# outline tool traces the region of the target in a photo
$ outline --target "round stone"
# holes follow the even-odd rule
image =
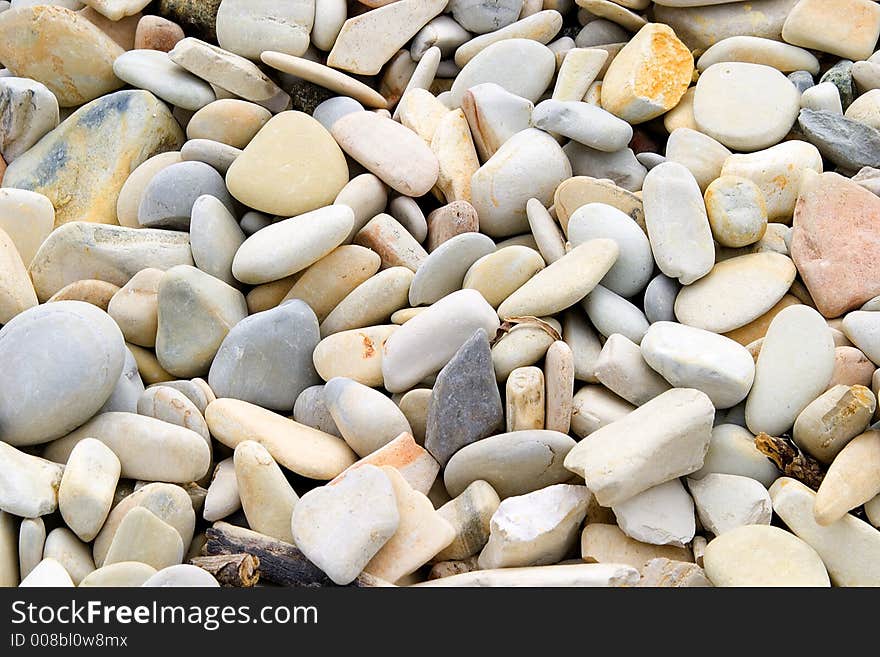
[[[269,110],[254,103],[238,99],[223,98],[204,106],[193,115],[186,127],[188,140],[205,139],[219,142],[240,149],[245,148],[259,131],[273,117]]]
[[[725,62],[712,65],[703,72],[698,81],[694,101],[694,116],[699,129],[731,149],[748,152],[770,147],[781,141],[793,126],[800,110],[800,95],[792,83],[778,70],[765,65],[737,62]]]
[[[713,236],[721,245],[729,247],[742,247],[760,241],[767,229],[768,215],[766,203],[761,189],[751,180],[734,176],[722,176],[715,179],[707,188],[704,196],[708,215]]]
[[[177,163],[163,169],[154,176],[144,190],[138,209],[138,221],[141,226],[152,228],[168,228],[178,230],[189,230],[194,205],[197,199],[204,195],[212,196],[221,202],[231,212],[233,208],[233,203],[222,177],[214,168],[202,162],[189,161]]]

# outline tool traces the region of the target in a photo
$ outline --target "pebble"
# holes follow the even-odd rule
[[[409,290],[414,277],[412,271],[405,267],[391,267],[375,274],[356,287],[340,301],[327,315],[321,324],[321,333],[325,336],[347,330],[386,322],[393,313],[407,305]]]
[[[770,486],[780,474],[776,467],[756,447],[754,437],[745,427],[732,424],[718,424],[713,428],[708,450],[702,467],[689,476],[697,481],[711,474],[737,475],[757,480],[766,487]]]
[[[324,386],[324,397],[326,405],[343,438],[360,457],[365,457],[390,442],[402,433],[411,433],[411,428],[406,418],[395,403],[380,392],[350,379],[335,377]]]
[[[711,587],[712,585],[706,577],[704,571],[699,566],[676,561],[665,558],[653,559],[646,563],[641,572],[641,579],[636,586],[656,588],[658,587],[669,588]]]
[[[657,274],[648,284],[644,291],[644,307],[645,315],[650,323],[661,321],[675,321],[674,304],[681,287],[676,279],[670,278],[662,274]]]
[[[87,19],[64,7],[38,5],[17,7],[3,13],[0,20],[0,59],[14,75],[29,78],[45,85],[57,97],[60,107],[72,107],[87,103],[124,85],[113,73],[113,61],[125,52],[112,39]],[[51,56],[58,43],[64,43],[68,56],[62,58]]]
[[[164,274],[162,270],[154,268],[145,268],[137,273],[113,295],[108,305],[107,312],[116,322],[128,342],[145,347],[154,347],[158,328],[158,289]]]
[[[635,409],[633,405],[613,393],[602,385],[585,385],[574,396],[572,400],[571,429],[577,436],[584,438],[604,426],[622,418]]]
[[[776,437],[791,428],[800,412],[824,391],[832,373],[834,362],[834,343],[826,323],[818,312],[804,304],[783,309],[771,323],[756,363],[755,379],[746,404],[746,421],[749,429],[756,433],[761,431]]]
[[[215,467],[205,500],[203,512],[203,517],[210,522],[220,520],[241,509],[241,501],[238,490],[238,486],[233,457],[229,457],[218,463]]]
[[[271,214],[292,217],[316,210],[332,203],[348,180],[348,167],[342,152],[329,133],[319,122],[300,112],[278,113],[262,127],[231,166],[226,175],[226,183],[231,195],[249,207]],[[306,174],[315,169],[323,172],[319,180]]]
[[[454,108],[462,106],[465,93],[473,87],[482,83],[495,83],[509,92],[534,103],[538,100],[550,84],[556,71],[556,57],[548,47],[532,39],[512,38],[496,42],[483,49],[465,65],[453,83],[451,90],[451,102]],[[512,68],[507,64],[511,61],[529,61],[529,68]]]
[[[835,385],[862,385],[870,388],[872,376],[877,367],[859,350],[850,346],[835,347],[835,362],[834,371],[829,385],[829,389]]]
[[[462,448],[491,435],[503,425],[504,413],[493,367],[489,342],[485,330],[479,328],[460,348],[439,373],[433,388],[428,408],[425,431],[425,447],[443,467],[451,457]]]
[[[617,333],[626,337],[635,343],[640,343],[649,326],[647,319],[639,308],[619,295],[598,284],[585,298],[581,304],[589,318],[600,334],[607,337]]]
[[[438,509],[438,514],[450,523],[456,533],[452,542],[435,556],[435,560],[465,559],[479,553],[489,540],[491,519],[501,503],[498,495],[486,481],[478,480],[469,485],[461,494]]]
[[[42,83],[26,78],[9,77],[0,79],[0,109],[4,117],[0,135],[0,153],[7,164],[11,163],[14,159],[28,150],[47,133],[57,127],[59,120],[58,102],[54,94]]]
[[[29,519],[23,519],[18,529],[18,546],[13,546],[10,552],[14,557],[17,551],[18,562],[16,567],[15,584],[21,579],[26,578],[42,559],[45,544],[46,534],[45,523],[41,517]]]
[[[744,35],[725,38],[719,41],[706,50],[697,61],[697,69],[704,71],[714,64],[726,62],[742,62],[769,66],[783,72],[806,71],[814,75],[820,71],[819,60],[807,50],[768,38]]]
[[[304,495],[295,506],[292,521],[292,535],[298,548],[337,584],[346,584],[354,580],[375,555],[398,530],[400,518],[393,484],[386,471],[376,466],[366,465],[352,471],[335,485],[318,487]],[[344,541],[339,540],[339,536],[346,536]]]
[[[440,15],[428,22],[412,39],[410,50],[411,57],[415,61],[420,61],[431,48],[436,47],[440,50],[442,58],[448,58],[454,55],[456,49],[461,45],[471,39],[470,33],[459,23],[450,16]]]
[[[621,503],[654,486],[695,471],[701,467],[709,444],[714,408],[706,394],[692,389],[672,389],[660,395],[616,422],[609,424],[590,435],[589,440],[578,444],[565,459],[565,467],[584,478],[588,487],[602,506],[611,506]],[[662,452],[663,459],[653,458]]]
[[[750,477],[729,474],[713,473],[700,479],[688,478],[687,483],[702,526],[717,536],[745,525],[769,525],[773,512],[771,499],[765,486]]]
[[[811,546],[822,559],[832,582],[835,586],[876,586],[880,578],[876,560],[880,549],[880,532],[867,523],[848,514],[838,521],[828,526],[819,525],[814,517],[815,493],[799,482],[787,477],[781,477],[770,489],[774,512],[797,536]]]
[[[580,101],[585,97],[589,88],[603,69],[608,59],[608,52],[597,48],[576,47],[567,52],[559,69],[552,96],[553,100],[564,101]]]
[[[233,326],[222,342],[211,364],[207,382],[218,397],[239,399],[276,411],[290,412],[297,398],[303,390],[319,382],[318,375],[312,363],[312,355],[320,340],[320,336],[317,318],[309,306],[301,300],[292,300],[270,310],[248,316]]]
[[[613,506],[613,511],[619,526],[627,536],[645,543],[656,545],[671,545],[682,548],[692,541],[695,533],[694,504],[681,482],[677,479],[673,479],[636,495],[622,503]]]
[[[496,307],[544,268],[544,261],[536,251],[524,246],[510,246],[487,254],[475,261],[466,272],[462,288],[478,290],[492,306]]]
[[[450,495],[458,496],[474,481],[483,480],[490,484],[502,499],[532,492],[554,484],[563,483],[571,477],[563,466],[563,461],[576,442],[570,437],[555,431],[539,430],[530,430],[495,435],[476,442],[457,451],[449,461],[444,472],[445,486]]]
[[[723,246],[735,248],[751,245],[761,240],[767,230],[768,214],[766,203],[761,189],[751,180],[734,176],[719,176],[705,190],[705,200],[709,221],[715,240]]]
[[[793,282],[797,272],[793,262],[786,256],[775,253],[755,253],[724,260],[715,265],[709,274],[696,283],[682,288],[675,301],[675,314],[679,321],[685,324],[717,333],[725,333],[744,326],[754,321],[772,309],[783,297]]]
[[[710,273],[714,260],[714,249],[709,222],[699,185],[691,173],[681,164],[667,161],[651,170],[646,176],[643,191],[645,221],[655,260],[663,273],[672,278],[678,278],[683,285],[689,285]]]
[[[694,115],[699,128],[729,148],[741,151],[754,151],[769,147],[779,142],[790,130],[798,116],[800,97],[793,84],[779,71],[766,65],[738,62],[725,62],[711,65],[702,74],[697,85],[694,100]],[[757,122],[745,119],[759,113],[763,120]],[[761,90],[756,97],[755,89]]]
[[[7,188],[0,190],[0,227],[10,238],[25,267],[29,266],[41,244],[53,230],[55,212],[50,200],[41,194],[24,190]]]
[[[64,521],[82,541],[91,542],[97,535],[103,525],[110,510],[121,469],[119,458],[103,443],[94,439],[86,438],[75,446],[68,459],[58,490],[59,510]]]
[[[145,15],[138,20],[133,44],[135,49],[148,49],[168,52],[181,40],[185,37],[183,29],[177,24],[160,16]]]
[[[140,395],[137,401],[136,410],[138,414],[158,419],[168,423],[187,428],[201,435],[211,448],[209,431],[199,408],[182,392],[178,389],[162,385],[154,385]]]
[[[839,453],[849,442],[868,428],[876,407],[876,400],[872,392],[864,386],[836,385],[823,393],[808,404],[795,420],[792,435],[796,445],[823,464],[832,464]]]
[[[675,387],[699,389],[708,395],[716,409],[729,408],[744,400],[751,389],[755,374],[754,361],[746,349],[731,339],[697,328],[671,322],[652,323],[641,343],[641,352],[646,362]]]
[[[5,231],[0,228],[0,322],[7,323],[14,317],[24,311],[37,305],[38,301],[25,265],[12,239]]]
[[[231,0],[220,4],[216,16],[216,30],[218,43],[222,48],[251,59],[259,59],[262,52],[268,50],[279,50],[297,56],[303,54],[309,46],[309,34],[313,26],[315,14],[315,0],[297,0],[280,5],[270,0],[255,2],[251,0]]]
[[[338,437],[299,423],[247,402],[230,399],[219,399],[210,403],[204,415],[212,436],[231,449],[244,440],[254,440],[263,445],[281,466],[303,476],[327,481],[336,476],[357,460],[354,452]]]
[[[425,244],[428,251],[432,252],[445,242],[462,233],[479,232],[479,218],[474,207],[468,201],[454,201],[431,212],[426,218],[427,238]]]
[[[69,284],[48,299],[47,303],[66,300],[79,301],[88,303],[106,311],[111,298],[120,288],[104,281],[86,279]]]
[[[843,329],[847,337],[870,359],[875,363],[880,361],[880,317],[876,316],[871,312],[865,311],[856,311],[847,314],[843,321]]]
[[[875,128],[880,128],[880,107],[877,106],[880,101],[880,91],[873,89],[861,95],[852,102],[845,112],[844,116]]]
[[[232,273],[232,264],[235,254],[246,238],[227,206],[219,198],[206,194],[197,198],[192,206],[190,225],[190,238],[194,261],[198,268],[231,285],[235,285],[236,281]]]
[[[219,588],[220,584],[213,576],[204,569],[188,564],[179,564],[160,569],[140,586],[150,588],[165,587],[210,588]]]
[[[693,58],[687,47],[678,38],[669,26],[659,23],[652,23],[635,28],[639,30],[611,62],[603,78],[601,103],[603,108],[632,124],[642,123],[661,115],[676,106],[689,86],[694,70]]]
[[[509,497],[502,501],[491,518],[489,539],[479,556],[478,562],[481,570],[501,568],[548,565],[560,562],[576,543],[581,522],[585,516],[590,493],[584,486],[558,484],[521,496]]]
[[[522,323],[517,323],[499,339],[494,344],[492,350],[493,363],[497,382],[505,382],[511,372],[518,367],[533,365],[543,358],[549,348],[559,335],[561,328],[558,322],[549,317],[546,321],[538,317],[537,321],[527,319]]]
[[[398,222],[388,214],[382,213],[372,218],[355,236],[356,243],[372,250],[380,255],[383,267],[390,268],[401,266],[409,269],[413,272],[417,271],[427,257],[427,253],[420,243]]]
[[[289,543],[293,540],[290,520],[298,498],[279,467],[264,446],[257,442],[247,440],[236,444],[233,460],[237,489],[243,510],[251,529],[260,533]]]
[[[446,8],[444,0],[399,0],[355,17],[348,18],[342,26],[327,60],[329,66],[362,75],[374,75],[426,24]]]
[[[352,98],[345,96],[334,96],[318,104],[313,113],[313,118],[317,119],[329,132],[335,122],[347,114],[365,110],[362,104]]]
[[[534,104],[529,100],[509,91],[495,82],[483,82],[470,86],[462,96],[461,105],[469,124],[475,146],[482,161],[486,161],[495,154],[504,143],[515,134],[530,127]]]
[[[541,567],[507,568],[469,572],[421,583],[415,586],[474,587],[615,587],[631,586],[638,581],[639,575],[636,569],[620,564],[566,564]]]
[[[69,574],[75,586],[78,586],[82,579],[96,569],[89,546],[78,539],[75,534],[65,527],[59,527],[54,529],[47,535],[44,548],[43,559],[49,558],[57,560]]]
[[[766,525],[746,525],[727,532],[709,542],[704,557],[705,574],[716,587],[762,586],[781,587],[830,587],[828,574],[819,555],[812,547],[794,535],[779,528]]]
[[[726,147],[711,137],[696,130],[688,127],[679,127],[672,131],[667,142],[665,160],[683,164],[694,176],[703,192],[721,173],[722,167],[731,153]]]
[[[617,185],[629,191],[639,191],[642,186],[647,170],[637,159],[632,149],[624,148],[612,153],[605,152],[593,149],[574,142],[570,142],[563,149],[572,166],[573,174],[577,176],[586,176],[611,180]]]
[[[814,518],[819,525],[828,526],[843,518],[848,512],[870,501],[880,493],[880,479],[877,474],[880,457],[880,431],[867,431],[851,439],[834,458],[817,492],[814,505]]]
[[[423,494],[428,495],[437,477],[440,466],[428,452],[416,442],[412,434],[405,432],[399,435],[393,440],[361,459],[337,477],[331,484],[346,476],[346,473],[367,464],[378,466],[390,466],[397,470],[413,489]]]
[[[624,335],[612,333],[607,339],[594,364],[594,375],[597,380],[614,393],[636,406],[640,406],[668,390],[670,387],[660,374],[648,366],[643,357],[638,345]]]
[[[572,306],[589,294],[606,274],[617,259],[619,251],[616,243],[608,239],[596,239],[587,241],[573,249],[559,260],[539,272],[509,297],[499,306],[498,313],[503,319],[519,316],[538,316],[554,314]]]
[[[878,167],[876,150],[880,141],[880,131],[870,125],[827,111],[818,111],[804,108],[799,111],[798,124],[806,139],[815,145],[826,158],[846,170],[856,171],[865,166]]]
[[[23,578],[19,586],[23,588],[35,587],[44,588],[52,588],[73,587],[75,586],[70,576],[64,568],[62,564],[55,559],[51,558],[46,558],[41,561],[31,572],[27,577]]]
[[[880,199],[839,175],[831,172],[818,175],[807,175],[802,182],[791,245],[792,257],[819,310],[828,317],[835,317],[857,308],[880,291],[875,289],[874,274],[875,261],[872,255],[880,245],[873,239],[876,223],[880,218]],[[852,251],[857,246],[859,257]],[[832,213],[828,212],[831,207],[838,208]]]
[[[632,127],[626,122],[600,108],[583,102],[573,101],[546,100],[536,106],[532,116],[532,123],[535,127],[560,134],[582,144],[601,151],[612,152],[625,148],[632,138]]]
[[[880,35],[880,8],[865,0],[833,0],[829,3],[818,0],[804,0],[793,7],[787,17],[782,32],[782,37],[788,43],[833,54],[855,60],[863,60],[870,56]],[[822,30],[815,29],[821,25]]]
[[[133,562],[120,562],[96,569],[81,580],[78,586],[81,588],[88,587],[114,588],[119,587],[140,587],[153,576],[157,573],[156,569],[149,565],[144,563],[132,561]]]
[[[507,419],[506,428],[508,432],[533,429],[544,429],[545,415],[545,402],[544,397],[545,385],[543,371],[536,367],[520,367],[511,372],[507,380],[505,393],[506,415]]]
[[[188,140],[201,139],[210,139],[240,149],[244,149],[265,124],[272,118],[272,114],[266,109],[254,103],[236,99],[223,98],[209,103],[193,114],[186,127]]]
[[[612,564],[625,564],[636,569],[641,569],[650,561],[657,558],[667,558],[671,560],[686,563],[693,563],[694,557],[689,549],[666,545],[661,546],[644,543],[630,538],[616,525],[599,522],[588,522],[581,535],[581,553],[583,560],[589,563]]]
[[[302,299],[313,309],[319,321],[323,321],[348,295],[377,273],[382,260],[376,253],[357,245],[342,245],[311,266],[300,275],[283,300]]]
[[[124,516],[118,526],[103,562],[104,565],[133,561],[144,563],[158,570],[174,565],[180,564],[184,556],[184,546],[177,531],[144,507],[134,507]]]
[[[495,252],[495,244],[489,237],[475,232],[458,234],[443,243],[424,260],[412,280],[409,290],[409,302],[411,306],[430,305],[451,293],[462,288],[465,275],[476,261],[483,257]]]
[[[332,135],[347,153],[392,188],[404,195],[417,197],[425,194],[437,183],[439,172],[439,162],[429,147],[414,133],[404,126],[372,112],[355,112],[342,117],[333,124]]]
[[[138,223],[143,227],[182,230],[191,229],[190,223],[193,212],[193,207],[197,199],[204,195],[213,196],[231,213],[233,202],[227,191],[222,177],[213,167],[201,162],[188,161],[176,163],[164,168],[155,175],[145,187],[138,208]]]
[[[483,2],[479,0],[452,0],[448,7],[456,22],[469,31],[479,34],[490,33],[503,28],[515,22],[520,15],[524,4],[523,0],[493,0],[489,2]]]
[[[210,85],[171,61],[167,54],[157,50],[128,50],[113,61],[113,73],[121,80],[135,87],[150,91],[160,98],[177,107],[193,111],[198,110],[215,100],[215,95]]]
[[[802,93],[800,102],[801,108],[805,108],[815,110],[824,110],[835,114],[842,115],[843,113],[840,95],[836,86],[828,81],[811,87]]]
[[[171,269],[163,276],[158,289],[158,320],[156,342],[156,355],[163,368],[170,373],[180,377],[201,376],[208,373],[212,361],[230,329],[248,316],[245,298],[238,290],[193,267],[179,266]]]
[[[382,367],[386,388],[391,392],[402,392],[408,390],[425,377],[439,371],[478,328],[482,328],[489,335],[494,335],[500,323],[497,314],[478,292],[471,290],[461,290],[451,294],[434,304],[426,311],[406,323],[388,339],[385,345]],[[452,330],[445,331],[441,336],[436,333],[436,326],[448,325]],[[457,319],[454,324],[446,324],[453,317]]]
[[[29,150],[16,158],[9,166],[3,178],[3,186],[39,192],[54,204],[56,225],[76,221],[88,221],[112,224],[117,222],[117,201],[129,173],[148,158],[164,151],[176,150],[182,142],[182,132],[168,108],[149,92],[140,90],[127,90],[103,96],[79,108]],[[87,175],[90,185],[82,185],[81,180]]]
[[[552,263],[564,256],[566,252],[565,240],[561,230],[556,221],[544,207],[538,199],[529,199],[526,205],[527,216],[530,228],[541,256],[546,263]]]
[[[0,510],[23,518],[34,518],[52,513],[56,510],[58,491],[63,472],[63,466],[53,462],[23,452],[5,442],[0,442],[0,452],[4,458],[0,462],[0,481],[5,482],[0,494]]]
[[[353,226],[354,214],[348,206],[332,205],[278,222],[259,231],[248,238],[237,251],[232,264],[233,274],[237,280],[250,284],[260,284],[278,280],[304,270],[330,253],[343,242]]]

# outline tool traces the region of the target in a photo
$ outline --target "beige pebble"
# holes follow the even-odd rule
[[[7,587],[16,587],[20,581],[17,557],[16,519],[10,514],[0,510],[0,586]]]
[[[57,494],[64,467],[58,463],[25,453],[4,442],[0,442],[0,481],[3,485],[0,489],[0,510],[25,518],[34,518],[54,512],[57,507]]]
[[[10,236],[0,227],[0,324],[8,323],[11,319],[20,313],[38,304],[36,293],[24,263]]]
[[[379,324],[386,322],[397,311],[407,306],[410,286],[413,279],[413,272],[406,267],[391,267],[372,276],[358,285],[329,312],[321,324],[321,334],[326,337],[339,332]]]
[[[558,337],[561,328],[556,320],[551,318],[545,318],[537,322],[531,322],[517,323],[496,341],[492,348],[492,358],[497,380],[501,382],[505,381],[514,369],[535,364],[543,358],[549,348]]]
[[[426,251],[416,240],[399,222],[389,215],[384,213],[378,215],[369,221],[357,234],[354,239],[355,243],[373,250],[381,256],[383,268],[402,266],[416,272],[427,256]]]
[[[435,556],[436,560],[452,560],[465,559],[477,554],[484,546],[489,539],[491,518],[500,504],[500,499],[491,485],[484,481],[479,480],[470,484],[461,494],[438,509],[438,513],[450,523],[455,531],[455,536],[452,542]]]
[[[254,103],[235,99],[221,99],[204,106],[193,115],[186,128],[187,139],[207,139],[229,145],[239,149],[244,149],[265,124],[273,117],[270,111]]]
[[[151,566],[141,562],[131,561],[129,562],[118,562],[95,570],[84,578],[79,584],[79,588],[96,587],[106,588],[127,587],[139,587],[152,576],[156,574],[157,570]]]
[[[355,214],[354,224],[346,242],[350,242],[370,219],[385,211],[388,201],[388,192],[384,183],[377,177],[370,173],[365,173],[351,179],[340,191],[335,200],[333,205],[348,205]]]
[[[40,246],[53,229],[55,218],[55,211],[51,201],[41,194],[21,189],[5,188],[0,190],[0,228],[8,234],[14,244],[25,266],[29,266]],[[0,183],[3,178],[2,164],[0,166]]]
[[[435,482],[441,465],[424,448],[417,444],[412,434],[407,432],[403,432],[391,441],[358,461],[332,481],[330,485],[337,483],[349,473],[365,465],[373,465],[378,467],[389,466],[395,468],[413,489],[423,494],[427,495]]]
[[[572,411],[572,402],[574,390],[574,359],[572,349],[563,341],[556,341],[547,351],[545,364],[546,394],[545,429],[568,433],[570,428]]]
[[[506,388],[506,419],[508,432],[533,429],[544,429],[545,412],[544,399],[544,374],[538,367],[524,367],[515,369],[507,379]]]
[[[117,218],[120,225],[132,228],[141,228],[138,219],[138,209],[145,190],[152,178],[162,170],[174,164],[180,163],[182,159],[179,151],[169,151],[154,156],[141,163],[125,180],[120,190],[116,206]]]
[[[70,300],[80,301],[92,304],[106,311],[111,299],[120,288],[114,284],[103,281],[86,279],[71,283],[64,287],[49,298],[47,302]]]
[[[20,579],[26,578],[42,559],[46,536],[46,529],[44,521],[41,517],[22,519],[18,529],[18,546],[9,546],[11,556],[17,553],[18,563],[15,577],[16,587]],[[10,516],[5,511],[4,516]]]
[[[234,461],[232,456],[216,464],[211,482],[208,489],[204,504],[203,517],[210,522],[220,520],[235,512],[241,508],[241,500],[239,494]]]
[[[748,179],[731,176],[721,176],[713,181],[705,191],[705,199],[708,216],[713,235],[717,242],[728,247],[741,247],[760,241],[767,229],[768,213],[763,194],[759,187]]]
[[[581,535],[581,558],[588,563],[614,563],[625,564],[641,570],[651,559],[664,558],[684,562],[694,562],[690,549],[668,545],[654,545],[640,542],[627,536],[620,528],[615,525],[600,523],[589,523],[584,529]]]
[[[571,424],[571,431],[579,437],[584,438],[606,425],[621,419],[637,408],[601,385],[586,385],[575,394],[572,401]]]
[[[432,252],[445,242],[459,234],[479,231],[479,220],[476,210],[468,201],[454,201],[431,212],[426,219],[427,227],[427,241],[426,246],[428,251]]]
[[[298,498],[279,467],[267,450],[258,442],[246,440],[236,445],[234,455],[235,476],[242,506],[250,528],[258,532],[286,542],[294,542],[291,533],[290,520]]]
[[[428,409],[431,397],[431,389],[423,388],[407,391],[398,402],[399,407],[406,417],[412,429],[412,434],[415,439],[420,445],[424,444],[426,431]]]
[[[95,566],[89,546],[78,538],[75,534],[65,527],[58,527],[47,535],[42,558],[49,558],[57,560],[66,570],[76,586],[89,574],[95,570]]]
[[[376,325],[333,333],[322,340],[314,350],[313,360],[318,373],[326,382],[335,377],[344,377],[352,379],[366,386],[377,387],[383,385],[382,360],[385,342],[399,328],[395,325]]]
[[[870,387],[873,375],[877,367],[857,348],[850,346],[836,346],[835,351],[835,362],[831,380],[828,385],[829,389],[837,385],[845,385],[850,386],[859,385]]]
[[[644,230],[646,229],[643,206],[641,198],[633,193],[616,185],[611,180],[603,180],[582,176],[576,176],[563,181],[556,189],[553,206],[563,231],[567,233],[567,228],[570,217],[579,208],[590,203],[603,203],[614,207],[628,215]]]
[[[135,561],[144,563],[158,570],[181,563],[184,555],[184,546],[180,536],[176,530],[144,507],[135,507],[126,514],[120,523],[114,535],[102,564],[107,565],[123,562]]]
[[[84,541],[91,541],[96,537],[109,513],[121,469],[118,457],[103,442],[90,438],[86,438],[75,446],[69,457],[60,483],[58,495],[60,512],[66,524]]]
[[[544,259],[534,250],[524,246],[510,246],[481,257],[468,269],[463,282],[463,288],[475,289],[481,293],[490,305],[497,308],[502,302],[544,268]]]

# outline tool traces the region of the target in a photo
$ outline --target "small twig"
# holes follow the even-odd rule
[[[259,567],[260,563],[259,558],[247,553],[196,557],[191,560],[191,564],[199,567],[213,575],[222,586],[248,588],[255,586],[260,577]]]
[[[755,441],[757,448],[775,464],[785,475],[798,480],[814,490],[818,490],[825,475],[825,469],[818,461],[799,450],[795,444],[785,437],[774,437],[762,432],[756,436]]]

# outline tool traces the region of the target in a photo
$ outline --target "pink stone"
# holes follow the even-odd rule
[[[819,311],[828,318],[834,318],[860,306],[871,298],[880,295],[880,198],[844,177],[834,173],[808,174],[803,179],[794,215],[791,255]]]

